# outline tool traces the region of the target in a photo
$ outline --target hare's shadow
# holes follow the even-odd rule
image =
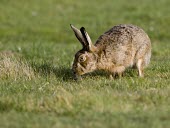
[[[73,78],[73,74],[71,68],[62,66],[56,67],[52,66],[54,65],[48,64],[43,64],[39,65],[33,65],[34,68],[36,72],[37,73],[43,76],[48,77],[52,74],[54,74],[56,78],[62,79],[64,81],[68,81],[72,80],[70,81],[74,80]],[[83,75],[83,77],[103,77],[108,78],[109,76],[109,74],[107,72],[103,71],[97,71]],[[134,70],[129,70],[125,71],[125,76],[130,77],[134,77]]]
[[[52,74],[54,74],[56,78],[62,79],[63,81],[67,81],[74,80],[73,78],[73,74],[71,69],[72,68],[63,66],[55,67],[53,65],[45,63],[46,64],[37,65],[35,64],[31,66],[34,67],[36,73],[40,74],[41,76],[48,77]],[[83,75],[83,77],[100,77],[98,76],[106,77],[107,79],[108,75],[106,72],[102,71],[97,71]]]
[[[42,76],[46,77],[50,77],[53,73],[55,76],[55,77],[61,79],[65,81],[72,80],[73,80],[72,76],[73,76],[72,72],[70,68],[61,66],[62,67],[54,67],[53,65],[49,64],[45,64],[37,65],[36,64],[32,65],[34,68],[36,73],[37,73]]]

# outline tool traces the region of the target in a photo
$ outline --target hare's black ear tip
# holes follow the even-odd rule
[[[85,31],[85,29],[86,28],[82,27],[81,26],[80,31]]]

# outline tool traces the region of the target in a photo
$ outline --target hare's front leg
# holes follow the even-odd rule
[[[123,66],[115,66],[117,67],[114,66],[111,70],[110,78],[112,79],[118,77],[119,77],[119,78],[123,76],[123,72],[125,71],[125,67]]]

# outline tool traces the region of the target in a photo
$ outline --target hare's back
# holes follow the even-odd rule
[[[113,45],[115,46],[116,44],[125,45],[128,43],[132,43],[137,40],[138,44],[143,41],[138,41],[138,40],[142,39],[146,40],[144,39],[148,38],[146,33],[140,28],[134,25],[121,24],[116,26],[115,26],[111,28],[111,29],[107,31],[102,35],[97,39],[99,40],[97,40],[95,45],[101,47],[103,46],[104,47],[112,44]]]
[[[99,51],[104,51],[106,58],[110,58],[108,59],[115,63],[120,64],[130,65],[133,63],[134,57],[137,51],[144,45],[148,43],[150,43],[149,37],[147,35],[142,29],[136,26],[132,25],[128,25],[124,24],[125,25],[119,25],[115,26],[100,36],[96,42],[95,46],[98,47]]]

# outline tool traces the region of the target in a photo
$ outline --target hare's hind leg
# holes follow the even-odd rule
[[[138,71],[138,76],[140,77],[144,77],[143,68],[144,70],[143,65],[143,59],[138,59],[136,66]]]
[[[135,64],[138,70],[138,73],[139,77],[144,77],[144,70],[143,72],[144,69],[149,63],[151,55],[151,50],[149,46],[148,47],[147,43],[144,43],[146,44],[141,47],[140,48],[137,52],[135,57],[137,61],[136,60],[136,64]]]

